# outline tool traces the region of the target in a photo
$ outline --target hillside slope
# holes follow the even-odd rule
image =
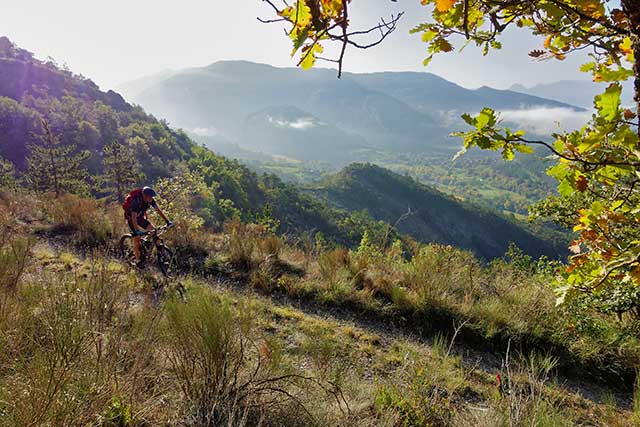
[[[209,188],[213,198],[199,201],[207,226],[218,226],[229,217],[236,216],[252,222],[268,204],[273,207],[272,212],[280,221],[281,232],[299,233],[308,230],[321,231],[333,240],[346,244],[354,244],[338,224],[342,214],[330,209],[273,176],[259,176],[238,162],[227,159],[197,145],[184,132],[171,129],[167,123],[147,114],[142,108],[130,105],[116,92],[103,92],[90,80],[36,59],[31,53],[12,44],[4,37],[0,42],[0,158],[14,163],[20,178],[25,170],[30,144],[38,144],[43,131],[41,121],[46,120],[63,145],[75,145],[78,151],[85,150],[90,155],[84,165],[88,169],[87,183],[92,184],[97,176],[103,172],[103,151],[106,144],[117,143],[130,148],[145,176],[137,185],[154,183],[159,178],[172,177],[185,168],[198,172]],[[95,187],[92,192],[105,196]]]
[[[510,243],[514,243],[528,253],[536,256],[545,255],[555,258],[564,251],[562,244],[554,244],[535,236],[520,225],[496,214],[468,204],[464,204],[432,188],[419,183],[409,177],[399,175],[378,166],[367,164],[353,164],[332,177],[323,181],[311,191],[318,196],[337,207],[354,211],[366,210],[373,218],[393,224],[400,220],[396,225],[400,232],[410,235],[422,242],[431,242],[451,245],[471,250],[483,259],[497,258],[506,252]]]

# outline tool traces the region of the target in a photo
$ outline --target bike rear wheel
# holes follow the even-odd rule
[[[129,235],[123,235],[120,240],[119,248],[121,257],[124,261],[133,266],[137,264],[135,255],[134,250],[133,236]]]
[[[156,248],[158,262],[158,266],[160,270],[165,277],[172,277],[175,275],[176,267],[176,262],[175,257],[173,251],[165,246],[163,245]]]

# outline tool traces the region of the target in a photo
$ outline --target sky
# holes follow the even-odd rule
[[[261,0],[115,0],[106,1],[54,0],[7,0],[0,3],[0,33],[42,59],[52,56],[60,65],[66,63],[71,70],[92,79],[104,90],[114,88],[121,83],[165,70],[204,66],[219,60],[241,59],[281,66],[296,66],[290,56],[291,46],[281,24],[261,24],[256,17],[273,18],[271,8]],[[540,46],[542,40],[517,30],[505,34],[502,50],[483,57],[478,50],[469,45],[462,53],[451,53],[437,56],[426,69],[421,63],[426,55],[426,45],[420,41],[419,35],[409,35],[409,29],[427,18],[427,9],[417,0],[353,0],[350,16],[352,29],[365,29],[373,25],[382,17],[389,17],[392,12],[406,11],[397,31],[378,47],[364,51],[352,49],[347,52],[344,70],[352,72],[395,71],[429,71],[471,89],[485,85],[497,88],[507,88],[515,83],[530,85],[560,80],[587,78],[577,70],[586,57],[571,57],[564,61],[533,61],[526,53]]]

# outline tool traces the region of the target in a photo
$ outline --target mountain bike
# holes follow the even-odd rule
[[[166,232],[173,225],[165,225],[143,235],[140,240],[140,260],[143,264],[150,260],[155,248],[157,266],[164,276],[168,278],[172,277],[176,271],[176,261],[174,253],[163,241],[160,236]],[[138,263],[134,253],[134,241],[133,243],[134,234],[130,233],[122,236],[119,243],[120,254],[123,260],[132,266],[136,267]]]

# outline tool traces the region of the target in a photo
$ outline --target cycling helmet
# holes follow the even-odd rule
[[[156,196],[156,192],[150,187],[146,186],[143,189],[143,194],[149,196],[154,197]]]

